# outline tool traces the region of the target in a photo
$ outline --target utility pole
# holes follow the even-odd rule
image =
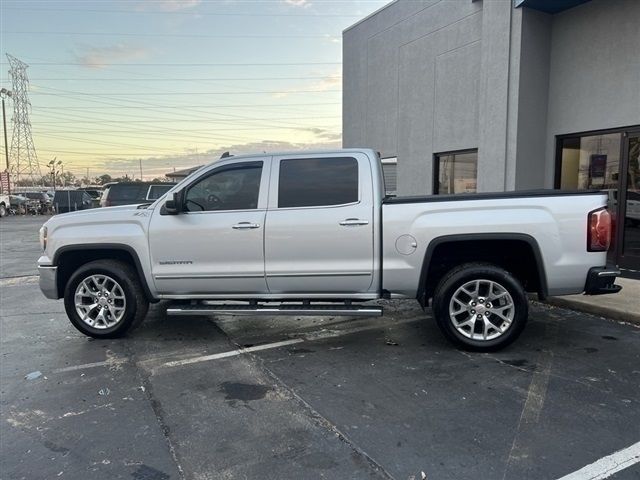
[[[6,167],[6,171],[9,172],[9,148],[7,136],[6,118],[5,109],[5,97],[12,97],[12,92],[3,87],[0,91],[0,96],[2,100],[2,115],[3,123],[4,141],[5,155]]]
[[[140,176],[141,181],[145,181],[143,179],[142,162],[141,157],[139,160]]]

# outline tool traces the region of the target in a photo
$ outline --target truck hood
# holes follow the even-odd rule
[[[61,226],[79,225],[90,223],[109,223],[137,219],[150,216],[150,210],[146,209],[138,209],[138,205],[128,205],[98,208],[65,213],[55,215],[44,224],[51,230]]]

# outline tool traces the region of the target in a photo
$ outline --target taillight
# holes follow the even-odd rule
[[[610,245],[612,228],[611,215],[605,207],[600,209],[589,212],[588,219],[587,246],[587,251],[607,251]]]

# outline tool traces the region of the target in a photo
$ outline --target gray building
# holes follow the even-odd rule
[[[640,270],[640,34],[640,0],[397,0],[343,31],[343,142],[345,147],[372,147],[384,157],[397,157],[397,190],[399,195],[500,191],[538,188],[603,189],[610,191],[611,207],[623,221],[617,222],[616,248],[612,258],[632,273]]]

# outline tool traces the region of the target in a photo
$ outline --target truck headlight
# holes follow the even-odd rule
[[[47,242],[48,230],[46,226],[42,226],[39,231],[39,238],[41,247],[43,251],[46,250]]]

